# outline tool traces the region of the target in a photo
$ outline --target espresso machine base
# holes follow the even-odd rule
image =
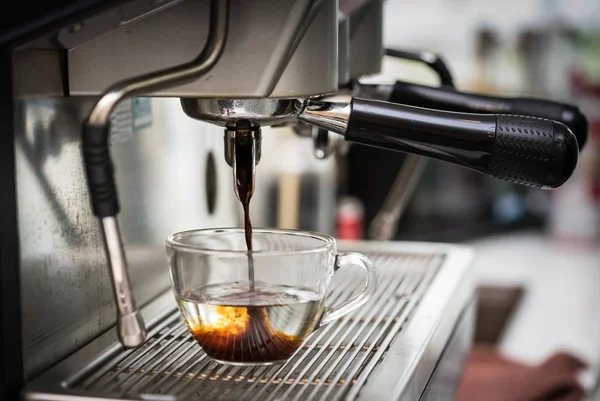
[[[437,388],[438,400],[452,398],[460,373],[462,365],[469,347],[473,333],[475,287],[470,266],[473,256],[470,249],[456,245],[380,242],[350,242],[340,244],[341,250],[365,253],[378,267],[381,279],[376,295],[365,307],[313,333],[301,349],[284,365],[249,367],[222,365],[210,360],[195,342],[182,322],[171,293],[164,294],[141,310],[149,328],[148,339],[140,348],[126,350],[118,341],[115,329],[109,331],[31,382],[25,389],[24,398],[31,401],[102,400],[296,400],[300,399],[321,400],[416,400],[427,394],[438,378],[450,378],[441,395]],[[351,296],[356,292],[361,274],[358,269],[348,271],[334,279],[328,301],[332,302]],[[444,355],[451,355],[452,363],[444,364]]]

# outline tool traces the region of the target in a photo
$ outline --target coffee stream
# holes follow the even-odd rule
[[[252,238],[252,228],[249,211],[249,205],[253,192],[253,174],[254,166],[252,133],[245,130],[237,133],[235,140],[235,166],[236,188],[244,213],[245,240],[247,245],[248,273],[249,287],[235,283],[204,287],[200,291],[188,290],[178,302],[188,326],[194,337],[210,357],[223,362],[240,363],[272,363],[285,361],[298,349],[314,327],[322,301],[317,292],[285,286],[259,282],[255,284]]]
[[[240,138],[236,137],[236,149],[235,153],[236,161],[236,186],[240,201],[243,207],[244,219],[245,239],[248,252],[248,279],[251,292],[254,290],[254,261],[252,253],[252,226],[250,218],[249,206],[254,190],[252,181],[253,177],[254,161],[252,156],[254,143],[251,138],[251,134],[244,135]]]

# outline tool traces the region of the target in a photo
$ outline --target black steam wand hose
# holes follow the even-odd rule
[[[107,90],[93,108],[83,127],[83,155],[93,211],[100,221],[101,233],[104,241],[107,260],[110,270],[118,316],[117,324],[119,339],[126,348],[140,346],[147,336],[143,320],[135,304],[129,280],[127,262],[116,217],[119,211],[119,205],[110,150],[110,116],[116,105],[123,99],[178,84],[183,84],[201,76],[210,70],[220,58],[226,41],[229,16],[229,0],[210,0],[210,17],[208,38],[202,51],[196,59],[184,64],[119,82]]]

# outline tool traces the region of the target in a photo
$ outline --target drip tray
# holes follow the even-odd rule
[[[189,334],[177,310],[171,292],[165,293],[142,311],[149,328],[149,337],[144,345],[134,350],[126,350],[118,342],[113,329],[34,380],[25,389],[25,399],[50,401],[121,400],[247,400],[252,401],[305,400],[379,400],[418,399],[426,385],[461,313],[474,295],[474,284],[469,273],[472,253],[467,247],[432,244],[355,242],[340,244],[340,249],[364,253],[376,264],[380,274],[378,289],[371,301],[351,314],[318,330],[309,337],[304,345],[285,365],[245,367],[222,365],[210,360]],[[361,270],[341,269],[333,281],[327,304],[338,303],[358,292],[363,282]]]

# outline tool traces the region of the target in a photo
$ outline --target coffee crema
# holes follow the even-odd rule
[[[293,355],[312,331],[320,316],[321,300],[318,293],[310,290],[278,285],[256,282],[253,290],[248,290],[248,283],[215,284],[184,292],[183,298],[177,298],[178,304],[187,325],[194,338],[207,354],[217,361],[236,364],[271,364],[285,361]]]

